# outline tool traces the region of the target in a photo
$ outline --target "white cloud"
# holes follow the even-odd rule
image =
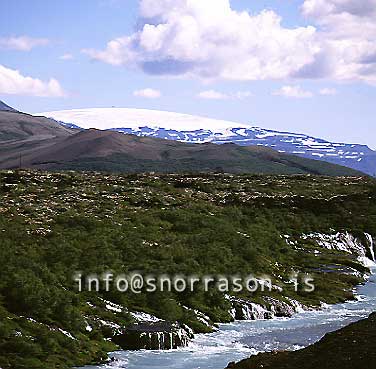
[[[296,85],[294,86],[286,85],[288,86],[284,86],[280,89],[274,92],[273,91],[273,95],[277,95],[282,96],[288,98],[309,98],[313,97],[313,96],[312,92],[302,89],[301,86]]]
[[[322,89],[318,92],[322,95],[328,96],[332,96],[337,94],[337,90],[333,88],[324,88]]]
[[[134,91],[133,94],[136,97],[140,97],[154,99],[161,97],[161,92],[158,90],[153,89],[149,88],[145,88],[147,89],[138,90]]]
[[[0,47],[3,48],[16,50],[23,51],[29,51],[33,48],[39,46],[44,46],[48,44],[49,44],[49,40],[45,38],[34,38],[27,36],[18,36],[16,37],[1,37],[0,40]]]
[[[274,11],[264,11],[255,15],[245,12],[238,12],[232,9],[229,0],[140,0],[140,27],[138,31],[130,35],[111,40],[104,50],[83,50],[93,58],[114,65],[138,66],[147,73],[158,75],[173,75],[198,77],[204,79],[254,80],[287,77],[312,61],[314,53],[319,50],[315,42],[315,27],[284,28],[281,24],[281,19]]]
[[[132,42],[135,37],[133,36],[131,37],[122,37],[112,40],[107,43],[107,48],[102,51],[91,49],[83,49],[82,52],[92,57],[93,59],[102,61],[109,64],[118,66],[122,65],[131,64],[136,58],[136,53],[132,49]]]
[[[309,0],[305,0],[302,6],[303,14],[307,16],[317,17],[316,18],[342,14],[346,13],[350,15],[370,17],[376,15],[376,0]]]
[[[229,96],[223,93],[213,90],[206,90],[208,91],[203,91],[198,94],[197,97],[204,99],[217,100],[225,100],[230,98]]]
[[[253,93],[249,91],[239,91],[235,93],[234,96],[237,99],[245,99],[249,98],[253,96]]]
[[[200,92],[197,96],[198,98],[214,100],[222,100],[235,99],[239,99],[239,100],[248,98],[254,95],[249,91],[239,91],[235,93],[230,94],[226,94],[215,90],[207,90]]]
[[[301,76],[309,76],[318,72],[324,77],[329,77],[336,80],[358,80],[376,84],[376,0],[305,0],[302,6],[302,12],[308,18],[313,20],[321,29],[319,36],[321,50],[315,57],[313,62],[306,70],[302,70]]]
[[[140,0],[140,16],[138,30],[132,34],[119,37],[108,42],[103,50],[87,49],[83,50],[94,59],[118,66],[122,65],[141,68],[147,74],[194,77],[206,80],[218,79],[237,80],[296,79],[325,78],[335,80],[358,80],[376,84],[376,0],[304,0],[301,13],[311,21],[314,25],[291,28],[282,25],[280,16],[271,10],[264,10],[258,13],[241,12],[233,10],[229,0]]]
[[[59,59],[64,60],[73,60],[74,58],[74,56],[72,54],[68,53],[64,54],[59,57]]]
[[[56,79],[52,78],[47,82],[45,82],[39,79],[27,76],[23,76],[18,70],[14,70],[6,67],[0,64],[0,93],[5,94],[9,94],[33,96],[52,97],[62,97],[66,95],[59,83]]]

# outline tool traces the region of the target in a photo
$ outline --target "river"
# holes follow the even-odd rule
[[[210,334],[198,334],[188,347],[169,351],[121,351],[111,354],[117,360],[109,365],[95,366],[87,366],[83,369],[116,369],[120,368],[135,369],[224,369],[230,361],[237,361],[257,353],[277,349],[285,349],[292,350],[304,347],[317,341],[323,337],[325,333],[333,331],[368,316],[371,312],[376,311],[376,274],[372,274],[368,281],[364,285],[357,287],[357,301],[353,301],[330,306],[320,311],[311,311],[299,313],[290,318],[279,318],[271,320],[247,321],[240,321],[229,324],[221,324],[218,332]]]

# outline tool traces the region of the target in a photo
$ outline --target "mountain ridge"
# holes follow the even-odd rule
[[[242,146],[231,143],[217,144],[208,142],[203,144],[181,142],[155,137],[145,137],[108,130],[89,129],[85,130],[71,129],[48,118],[31,116],[26,114],[2,111],[0,115],[0,138],[2,145],[0,156],[0,168],[6,169],[19,167],[52,170],[91,170],[111,172],[160,172],[164,173],[199,172],[217,172],[271,174],[309,174],[343,176],[359,176],[363,173],[344,167],[281,153],[265,147],[253,146]]]
[[[0,168],[15,168],[19,167],[58,170],[93,170],[121,172],[217,172],[271,174],[294,174],[341,175],[356,176],[363,175],[362,171],[350,169],[347,167],[316,160],[314,156],[307,158],[292,155],[286,150],[276,150],[276,145],[256,144],[252,141],[274,139],[278,132],[245,126],[235,128],[227,127],[228,122],[207,119],[207,128],[184,132],[161,128],[151,125],[137,128],[137,123],[133,123],[133,128],[128,129],[116,128],[106,130],[86,129],[93,121],[87,121],[83,129],[74,123],[60,121],[59,117],[51,118],[6,110],[0,112],[0,139],[2,146],[0,157]],[[177,125],[182,129],[189,126],[199,127],[204,123],[198,117],[159,111],[159,119],[167,119],[163,125],[172,128]],[[95,109],[91,118],[106,124],[112,124],[119,118],[118,113],[124,113],[124,109]],[[314,140],[298,134],[291,134],[303,143],[317,144]],[[132,110],[136,116],[155,115],[156,111]],[[76,110],[84,121],[87,117],[87,111]],[[110,121],[105,120],[107,112],[115,112]],[[321,140],[318,144],[327,148],[330,143]],[[119,126],[125,122],[118,121]],[[215,130],[214,135],[210,129]]]
[[[74,127],[106,129],[139,136],[160,138],[189,143],[204,143],[209,142],[218,144],[229,143],[235,143],[241,146],[257,145],[271,148],[277,151],[302,157],[319,160],[355,169],[376,176],[376,152],[366,145],[358,144],[351,144],[340,142],[332,142],[304,134],[285,132],[260,128],[245,124],[199,117],[175,113],[141,109],[113,108],[95,108],[93,109],[79,109],[40,113],[53,118],[65,125]]]

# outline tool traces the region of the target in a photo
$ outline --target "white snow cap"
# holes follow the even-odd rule
[[[118,108],[93,108],[89,109],[80,109],[57,111],[45,112],[34,114],[48,117],[66,123],[73,123],[83,128],[95,128],[99,129],[122,128],[128,128],[137,129],[145,126],[162,128],[182,131],[190,131],[202,129],[215,131],[219,131],[234,127],[241,128],[252,128],[249,124],[214,119],[203,117],[171,112],[142,109]]]

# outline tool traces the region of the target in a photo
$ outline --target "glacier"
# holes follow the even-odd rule
[[[256,145],[270,148],[279,152],[332,163],[352,168],[376,177],[376,153],[366,145],[349,143],[332,142],[304,134],[277,131],[265,129],[248,124],[170,112],[142,109],[116,108],[93,108],[91,109],[79,109],[45,112],[34,114],[54,119],[64,126],[74,129],[87,129],[92,128],[117,131],[122,133],[179,141],[189,143],[214,143],[218,144],[233,143],[243,146]]]

